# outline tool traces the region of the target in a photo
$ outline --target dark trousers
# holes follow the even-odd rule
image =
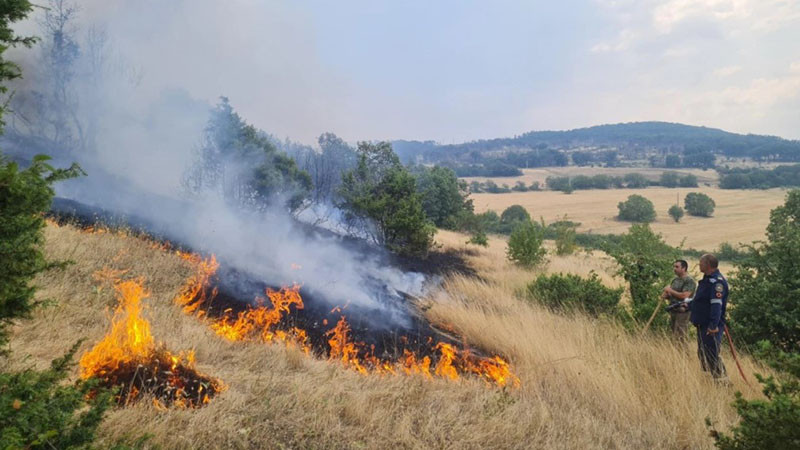
[[[725,376],[726,372],[724,365],[720,357],[720,350],[723,331],[722,325],[718,332],[712,335],[707,334],[708,327],[704,325],[702,326],[697,326],[697,334],[698,354],[701,364],[702,369],[711,373],[714,378],[719,378]]]

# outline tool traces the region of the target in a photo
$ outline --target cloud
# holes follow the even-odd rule
[[[742,67],[738,65],[734,65],[732,66],[728,66],[717,69],[713,72],[714,76],[719,77],[727,77],[739,72],[742,70]]]

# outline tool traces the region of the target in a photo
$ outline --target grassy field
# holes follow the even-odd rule
[[[507,264],[503,240],[491,237],[489,248],[463,251],[480,278],[452,276],[422,301],[429,319],[459,332],[468,343],[508,357],[521,381],[520,388],[497,389],[471,378],[455,382],[411,376],[362,376],[335,363],[314,359],[286,346],[222,341],[199,319],[183,314],[172,300],[192,269],[186,261],[136,238],[111,234],[88,234],[69,227],[48,226],[46,252],[50,258],[74,260],[74,265],[39,276],[39,297],[56,299],[58,305],[38,310],[32,319],[13,328],[11,368],[44,367],[81,337],[88,338],[81,351],[88,349],[109,330],[110,310],[115,303],[113,288],[93,277],[96,271],[106,268],[126,271],[123,278],[143,277],[151,296],[145,301],[154,336],[174,351],[195,349],[198,370],[223,380],[230,387],[205,407],[197,410],[159,409],[146,402],[112,410],[101,427],[101,446],[126,436],[152,435],[149,445],[165,448],[579,448],[660,449],[713,448],[703,421],[709,417],[725,430],[737,419],[730,404],[736,389],[750,399],[762,395],[732,375],[733,387],[718,387],[701,371],[693,349],[676,345],[661,335],[637,336],[616,326],[579,315],[559,316],[516,295],[535,274]],[[552,257],[547,270],[563,269],[582,273],[601,268],[603,280],[613,284],[611,263],[593,255]],[[436,237],[445,249],[464,249],[465,235],[442,232]],[[743,361],[748,374],[759,369],[746,356]]]
[[[568,194],[552,191],[494,194],[472,194],[476,212],[491,210],[501,213],[505,208],[515,204],[525,207],[534,219],[544,218],[545,222],[552,222],[566,215],[569,219],[581,223],[578,230],[582,232],[621,234],[629,228],[630,223],[617,220],[618,204],[632,194],[640,194],[653,202],[657,215],[656,221],[651,224],[654,230],[663,234],[666,241],[673,245],[678,245],[685,239],[685,247],[711,251],[717,249],[721,243],[728,242],[732,244],[747,243],[764,238],[765,228],[769,221],[769,211],[783,203],[786,191],[782,189],[758,190],[725,190],[709,187],[686,189],[653,188],[639,189],[583,190]],[[675,223],[666,211],[679,200],[682,206],[685,195],[690,192],[701,192],[710,196],[717,203],[713,218],[704,218],[685,216],[680,223]]]

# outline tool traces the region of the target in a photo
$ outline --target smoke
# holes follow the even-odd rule
[[[404,272],[388,264],[389,256],[331,232],[343,230],[338,224],[339,210],[325,205],[328,230],[305,225],[277,206],[260,212],[246,212],[229,204],[214,188],[187,199],[181,188],[181,177],[196,157],[211,110],[210,102],[192,94],[216,89],[222,95],[228,86],[241,89],[234,80],[216,80],[214,71],[205,69],[179,80],[181,87],[165,87],[149,81],[150,71],[174,70],[176,64],[203,68],[175,46],[175,38],[166,42],[162,61],[141,70],[135,61],[152,44],[143,35],[157,28],[161,34],[170,32],[172,23],[182,19],[175,15],[185,7],[168,6],[163,2],[139,2],[153,7],[154,23],[144,24],[144,31],[128,29],[119,16],[121,5],[87,2],[72,25],[81,51],[71,68],[73,74],[63,105],[71,112],[61,117],[47,107],[58,100],[47,100],[51,73],[41,62],[45,56],[36,50],[20,55],[26,79],[14,86],[19,94],[16,119],[10,126],[7,146],[18,146],[25,154],[44,153],[55,155],[58,165],[77,160],[89,175],[57,185],[57,195],[134,219],[145,228],[202,252],[213,253],[228,267],[275,287],[299,283],[317,299],[323,299],[333,306],[348,305],[366,310],[381,310],[379,326],[408,324],[408,310],[396,302],[404,294],[421,295],[426,281],[422,274]],[[136,48],[134,38],[121,41],[90,22],[103,16],[115,21],[114,30],[143,38],[143,48]],[[244,66],[242,83],[251,83],[254,91],[264,84],[280,84],[280,80],[253,80]],[[320,204],[300,215],[309,223],[319,217]],[[296,92],[288,92],[286,98],[275,97],[275,101],[302,103]],[[62,119],[61,130],[49,126],[53,117]],[[202,45],[203,38],[185,44]],[[279,26],[270,33],[286,31]]]

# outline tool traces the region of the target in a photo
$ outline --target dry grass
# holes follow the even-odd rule
[[[717,249],[722,242],[736,243],[749,243],[763,238],[771,209],[783,204],[786,191],[782,189],[758,190],[725,190],[714,188],[702,187],[689,189],[673,189],[663,188],[592,190],[576,191],[569,195],[559,192],[549,191],[499,194],[472,194],[476,212],[491,210],[501,213],[505,208],[515,204],[525,207],[534,218],[542,217],[548,222],[557,220],[565,215],[571,220],[582,223],[578,230],[582,232],[622,234],[629,228],[630,223],[616,220],[617,204],[633,194],[640,194],[652,201],[658,217],[651,225],[655,231],[663,234],[666,241],[673,245],[679,245],[685,238],[685,246],[709,251]],[[684,196],[690,192],[701,192],[710,196],[716,203],[715,213],[710,219],[686,216],[679,223],[675,223],[666,212],[679,199],[682,206]]]
[[[332,363],[310,359],[290,348],[274,345],[230,343],[219,339],[200,321],[182,314],[171,300],[191,270],[179,257],[157,250],[134,238],[105,234],[86,234],[69,227],[47,227],[47,252],[50,257],[77,261],[69,268],[40,276],[41,296],[55,298],[59,305],[38,311],[33,319],[14,328],[12,367],[41,366],[65,351],[78,337],[88,337],[84,350],[102,337],[109,327],[108,307],[114,304],[113,292],[92,279],[93,272],[106,267],[128,271],[126,277],[143,276],[152,295],[146,302],[154,336],[174,351],[195,348],[200,371],[221,378],[231,387],[201,410],[158,410],[145,403],[111,412],[102,425],[102,444],[126,435],[152,434],[151,444],[168,448],[704,448],[712,448],[703,421],[708,416],[727,428],[737,417],[730,406],[733,389],[742,390],[749,398],[760,394],[733,377],[734,388],[718,388],[702,373],[691,349],[674,346],[665,338],[632,336],[611,323],[599,323],[580,316],[564,317],[518,299],[514,294],[534,275],[505,263],[503,242],[492,237],[490,248],[477,250],[469,259],[484,280],[454,276],[444,282],[443,289],[431,294],[430,320],[447,323],[461,332],[467,341],[509,356],[523,384],[519,389],[497,390],[475,380],[451,382],[410,377],[363,377]],[[466,237],[445,232],[438,238],[446,247],[461,246]],[[569,267],[582,265],[580,257],[551,262]],[[753,363],[745,361],[746,371],[754,370]]]

